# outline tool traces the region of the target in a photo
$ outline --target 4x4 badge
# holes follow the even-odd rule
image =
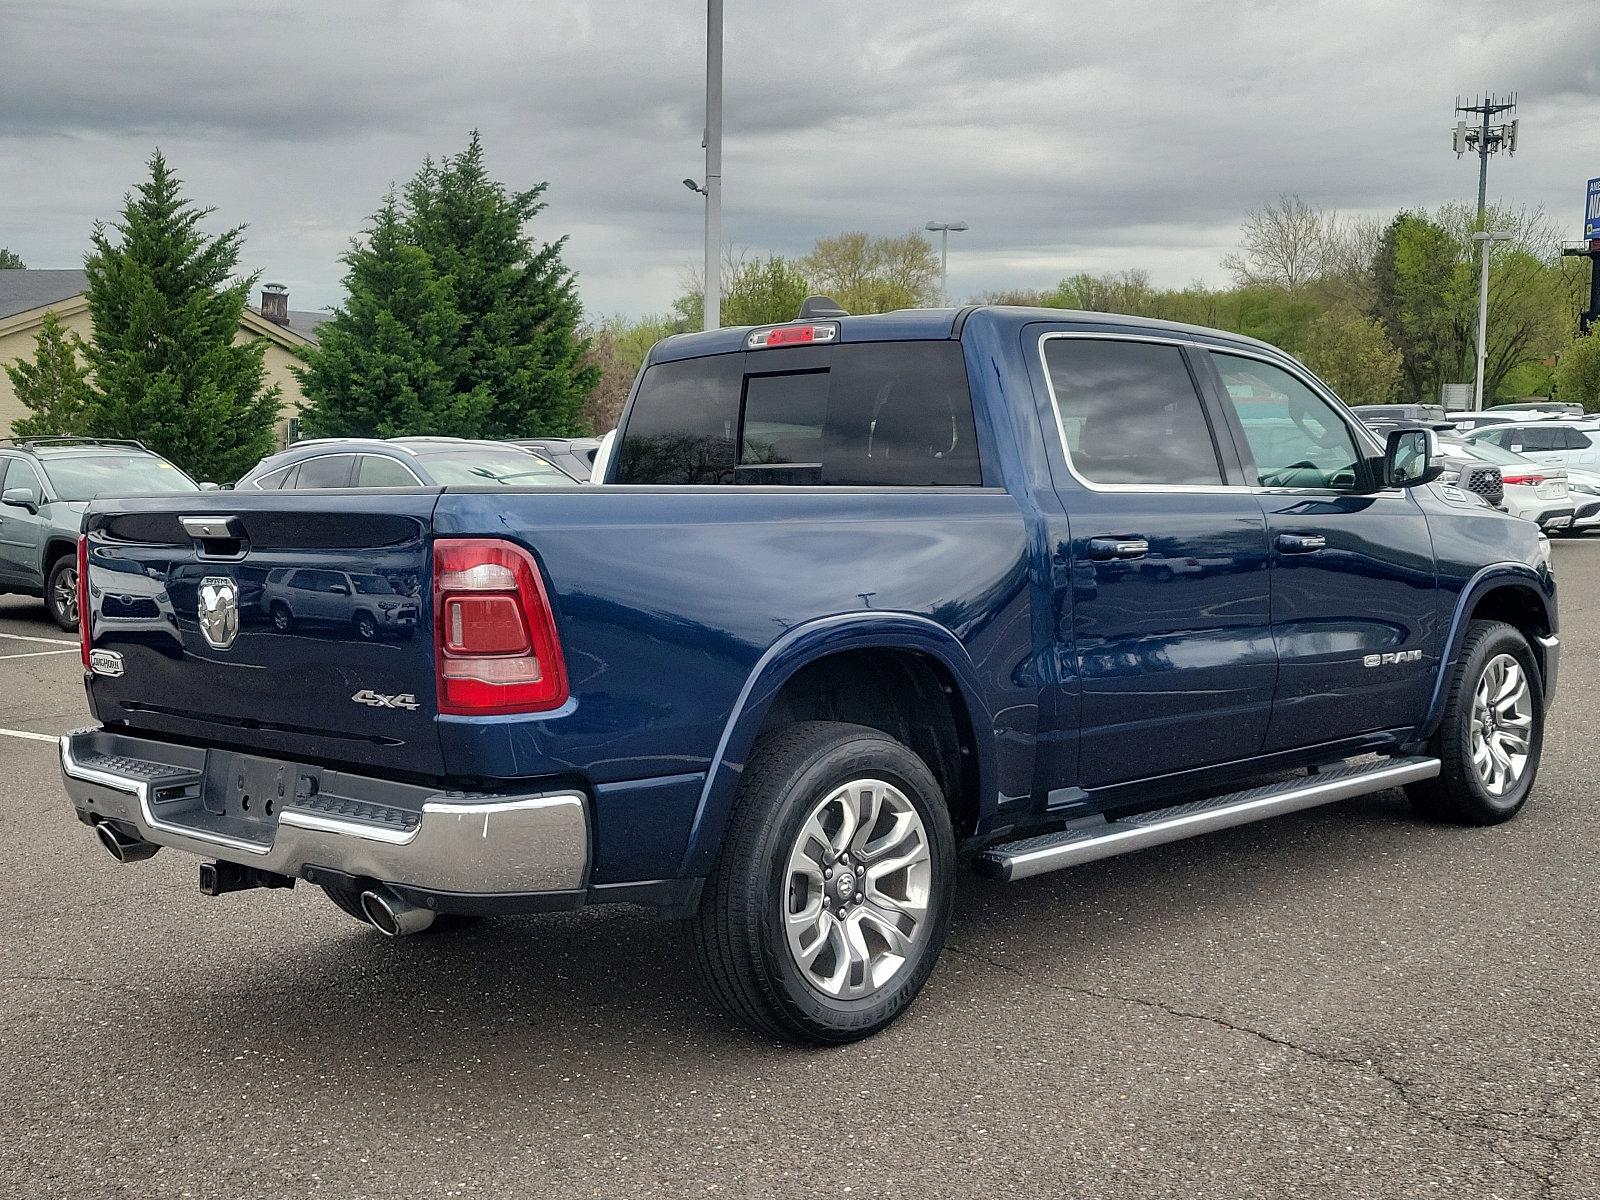
[[[414,694],[406,693],[389,695],[377,693],[369,689],[362,689],[350,697],[354,702],[372,707],[411,710],[416,710],[419,706]]]

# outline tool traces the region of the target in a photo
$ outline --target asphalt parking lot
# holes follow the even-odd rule
[[[351,921],[310,888],[209,899],[195,889],[196,860],[172,852],[119,868],[74,819],[58,784],[53,736],[86,720],[76,653],[29,599],[0,598],[0,1182],[4,1197],[860,1196],[1592,1198],[1600,1194],[1600,815],[1594,715],[1600,708],[1600,539],[1556,544],[1566,651],[1538,792],[1520,820],[1494,831],[1428,826],[1392,792],[1014,885],[964,879],[949,951],[911,1015],[870,1042],[829,1052],[779,1048],[735,1031],[698,994],[684,936],[631,908],[488,922],[467,931],[389,942]]]

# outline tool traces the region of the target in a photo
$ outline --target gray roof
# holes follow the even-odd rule
[[[81,269],[19,269],[0,269],[0,318],[58,303],[85,292],[88,285],[87,274]]]
[[[288,324],[282,327],[314,343],[318,340],[317,327],[332,318],[333,312],[323,311],[288,310]],[[258,315],[262,314],[259,306],[249,306]]]

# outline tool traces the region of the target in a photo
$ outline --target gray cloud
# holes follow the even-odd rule
[[[1523,151],[1491,163],[1491,194],[1576,219],[1583,179],[1600,172],[1600,35],[1589,3],[1533,2],[1518,7],[1472,2],[1068,3],[777,4],[774,0],[734,0],[728,5],[725,230],[730,241],[761,251],[803,252],[817,236],[851,227],[896,233],[947,216],[972,222],[951,255],[956,294],[1009,285],[1046,285],[1075,270],[1141,266],[1165,283],[1217,277],[1243,211],[1284,190],[1345,211],[1376,213],[1473,197],[1476,174],[1447,150],[1453,96],[1487,87],[1521,90]],[[184,0],[9,0],[0,48],[0,240],[40,266],[76,263],[94,219],[109,217],[157,143],[220,223],[248,222],[249,265],[289,284],[297,307],[337,301],[340,254],[388,184],[482,128],[495,172],[514,185],[551,180],[542,235],[570,234],[568,257],[593,312],[661,310],[698,254],[701,205],[678,181],[701,173],[703,6],[695,0],[531,4],[525,0],[287,0],[245,7]]]

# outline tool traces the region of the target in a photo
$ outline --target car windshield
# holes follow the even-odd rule
[[[575,484],[575,480],[542,458],[526,451],[475,447],[464,447],[436,451],[420,452],[416,455],[420,464],[439,485],[530,487],[563,486]]]
[[[48,457],[42,464],[59,500],[71,502],[84,502],[100,497],[114,498],[169,493],[198,492],[198,485],[174,465],[154,455],[130,453],[97,453],[71,457]]]
[[[374,575],[356,575],[352,577],[356,593],[362,595],[391,595],[395,593],[388,580],[383,577]]]
[[[1537,464],[1525,457],[1503,449],[1491,443],[1475,439],[1464,441],[1451,440],[1444,443],[1446,447],[1455,448],[1481,461],[1501,465],[1533,466]]]

